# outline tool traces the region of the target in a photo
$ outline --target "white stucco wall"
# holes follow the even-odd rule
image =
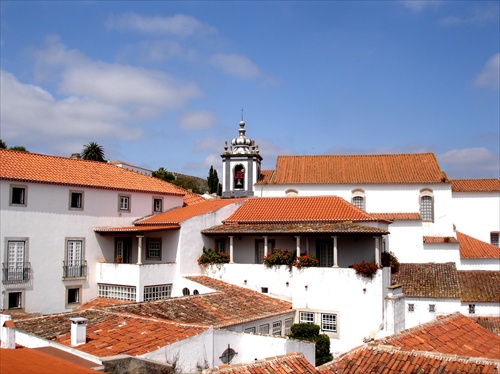
[[[474,302],[475,303],[467,302],[461,302],[461,306],[459,311],[463,314],[467,316],[492,316],[496,317],[500,316],[500,303]],[[469,304],[475,304],[475,314],[469,314]]]
[[[457,266],[457,270],[481,270],[500,271],[500,258],[498,259],[461,259]]]
[[[406,304],[405,308],[406,312],[405,317],[405,328],[407,329],[436,319],[436,315],[444,315],[453,313],[461,310],[461,304],[459,299],[443,299],[421,298],[414,298],[406,297]],[[408,304],[414,304],[414,312],[408,312]],[[429,304],[435,304],[435,312],[429,312]]]

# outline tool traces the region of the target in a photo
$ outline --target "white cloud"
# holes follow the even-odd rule
[[[212,65],[220,69],[226,73],[233,76],[244,79],[250,79],[257,78],[260,74],[260,70],[256,64],[251,61],[248,57],[242,55],[234,54],[226,54],[218,53],[220,54],[215,54],[209,59]]]
[[[441,0],[403,0],[402,2],[405,8],[409,9],[416,12],[420,12],[426,9],[439,6],[441,2]]]
[[[214,27],[203,23],[191,16],[179,14],[169,17],[163,17],[159,16],[149,17],[144,16],[134,13],[129,13],[110,17],[106,20],[106,26],[112,29],[123,30],[134,30],[144,33],[162,35],[170,35],[182,37],[188,37],[196,35],[210,35],[218,32]]]
[[[498,90],[500,89],[500,53],[497,54],[490,57],[481,71],[476,77],[474,81],[474,85],[478,87],[483,87],[490,88]]]
[[[217,122],[217,118],[211,111],[207,110],[200,110],[182,114],[179,120],[179,125],[181,129],[192,131],[196,131],[200,130],[209,129],[213,127]]]
[[[464,16],[458,16],[454,15],[443,18],[440,23],[445,26],[453,26],[463,24],[472,24],[479,25],[492,22],[498,21],[499,17],[499,5],[492,3],[485,6],[478,6],[474,8],[472,13]]]
[[[493,174],[498,176],[500,171],[499,172],[500,162],[499,155],[494,153],[485,147],[477,147],[475,148],[468,148],[452,150],[440,155],[436,156],[443,171],[445,171],[450,178],[478,178]]]

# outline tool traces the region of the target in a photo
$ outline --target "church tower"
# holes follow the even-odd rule
[[[254,196],[254,184],[258,181],[261,171],[261,164],[262,158],[259,153],[258,146],[256,146],[254,141],[246,137],[245,123],[242,119],[239,125],[240,127],[238,136],[231,141],[231,145],[229,148],[227,139],[225,143],[224,152],[221,156],[223,165],[222,172],[222,197],[241,197]]]

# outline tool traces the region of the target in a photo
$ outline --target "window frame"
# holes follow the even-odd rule
[[[162,242],[161,238],[147,238],[146,241],[146,260],[157,261],[161,261],[162,259]],[[159,243],[159,248],[150,248],[150,244],[152,244],[153,243]],[[152,256],[150,251],[158,251],[158,256]]]
[[[411,313],[415,312],[415,304],[413,303],[408,303],[407,305],[407,309],[409,313]]]
[[[284,328],[284,332],[285,336],[286,336],[290,335],[291,331],[291,326],[293,325],[294,319],[292,318],[286,318],[285,321]]]
[[[131,195],[127,194],[119,194],[118,197],[118,211],[121,212],[131,212]],[[125,203],[124,205],[124,201],[127,201],[126,205]]]
[[[76,307],[81,305],[82,303],[82,287],[83,286],[80,285],[76,286],[68,286],[66,287],[65,298],[65,305],[67,309]],[[70,291],[76,291],[74,290],[78,291],[76,292],[77,300],[75,301],[71,301],[71,303],[69,299],[70,295]]]
[[[366,198],[365,191],[362,189],[358,188],[351,191],[351,204],[362,210],[366,211]],[[356,198],[360,198],[362,203],[356,203],[355,197]]]
[[[21,207],[25,207],[27,206],[28,194],[28,187],[27,185],[17,184],[12,184],[10,185],[9,194],[9,206]],[[23,191],[21,195],[22,197],[22,201],[18,202],[14,202],[14,196],[15,198],[14,189],[20,189]]]
[[[69,196],[68,209],[70,210],[83,211],[84,209],[84,191],[76,190],[70,190],[69,192]],[[76,195],[80,195],[80,206],[73,206],[73,196]]]
[[[338,315],[335,313],[321,313],[321,323],[320,327],[321,331],[329,333],[337,334],[338,332]],[[333,320],[329,321],[325,321],[324,317],[328,317],[329,316],[333,317]],[[334,327],[330,328],[326,328],[324,327],[328,325],[328,326],[332,325]]]
[[[435,209],[435,205],[433,191],[427,188],[425,188],[420,190],[419,201],[419,213],[423,222],[434,222]],[[429,202],[424,203],[424,198],[427,202],[429,198]],[[429,210],[431,212],[426,212]]]
[[[490,244],[495,246],[500,247],[500,232],[496,231],[492,231],[491,233],[490,231]]]
[[[272,335],[275,336],[282,336],[282,321],[280,320],[276,321],[273,321],[272,324]],[[279,334],[277,333],[278,331],[278,325],[279,327]]]
[[[163,211],[163,197],[155,196],[152,199],[152,210],[154,214],[162,213]],[[159,207],[158,208],[157,203],[159,203]]]
[[[256,327],[248,327],[250,328],[245,328],[244,330],[244,334],[245,333],[255,334],[256,332]]]
[[[255,264],[263,264],[264,262],[263,260],[265,256],[264,253],[265,253],[264,244],[264,239],[255,239]],[[276,245],[275,243],[275,239],[268,239],[268,253],[269,253],[274,249]],[[261,244],[262,242],[262,262],[257,262],[260,261],[260,251],[259,244]]]
[[[314,324],[315,324],[315,312],[307,311],[299,311],[299,323]],[[307,317],[312,317],[312,319],[304,317],[306,315],[310,315]]]
[[[270,331],[270,327],[269,323],[264,323],[266,324],[259,325],[259,334],[265,335],[269,335]]]
[[[429,304],[428,307],[429,313],[436,313],[436,304]]]
[[[468,314],[476,314],[476,304],[468,304]]]
[[[25,237],[7,237],[5,240],[5,244],[4,263],[3,270],[4,272],[2,280],[3,284],[24,283],[30,280],[29,248],[29,239]],[[22,254],[22,261],[19,261],[18,257],[17,248],[14,257],[15,266],[10,266],[12,262],[10,257],[11,251],[10,243],[23,243]]]
[[[64,261],[63,278],[66,279],[72,279],[85,278],[86,274],[85,247],[85,237],[65,237]],[[80,243],[79,254],[77,252],[70,255],[70,251],[75,251],[79,248],[70,248],[70,243]],[[73,270],[69,269],[73,268]]]
[[[24,290],[19,290],[15,289],[17,290],[7,290],[6,293],[6,302],[7,310],[13,310],[20,311],[24,310],[24,304],[25,294]],[[17,306],[15,307],[11,307],[10,304],[10,295],[12,295],[13,294],[17,294],[18,296],[19,301]]]
[[[226,242],[225,238],[216,238],[215,241],[215,251],[221,253],[226,253],[225,246],[226,248]]]

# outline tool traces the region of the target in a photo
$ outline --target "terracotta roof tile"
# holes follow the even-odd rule
[[[398,273],[392,275],[392,284],[399,284],[403,285],[403,292],[406,296],[411,297],[440,298],[460,298],[460,290],[455,263],[402,263]]]
[[[447,182],[447,177],[440,169],[435,157],[431,152],[422,154],[360,155],[331,155],[309,156],[277,156],[276,169],[272,178],[265,179],[258,183],[281,184],[396,184],[429,183],[440,183]]]
[[[500,335],[500,316],[469,316],[470,319],[484,327],[495,334]]]
[[[145,192],[166,195],[183,195],[186,193],[175,186],[162,180],[148,176],[104,162],[89,161],[76,159],[0,149],[0,179],[22,182],[26,182],[74,186],[125,191]]]
[[[464,259],[469,258],[483,258],[500,259],[500,248],[485,242],[479,240],[467,235],[457,231],[457,236],[459,243],[460,257]]]
[[[488,271],[472,270],[470,271],[459,271],[457,272],[461,293],[461,300],[464,302],[491,302],[500,303],[500,271]]]
[[[253,198],[246,200],[244,204],[234,213],[223,222],[226,223],[237,223],[241,224],[256,223],[313,222],[335,222],[348,221],[359,222],[376,221],[380,220],[374,217],[337,196],[328,196],[294,197],[290,196],[288,197],[273,197]]]
[[[475,322],[459,313],[452,313],[454,314],[439,317],[435,320],[398,333],[383,339],[377,340],[376,343],[391,346],[404,351],[423,351],[447,354],[453,354],[461,356],[478,357],[493,359],[500,359],[500,336],[496,335]]]
[[[452,192],[496,192],[500,191],[500,180],[496,178],[492,179],[462,179],[450,180],[452,187]]]
[[[458,241],[455,237],[445,236],[447,237],[439,236],[424,236],[423,239],[423,243],[426,244],[440,244],[451,243],[455,244],[459,242]]]
[[[415,220],[420,221],[421,217],[419,213],[413,213],[409,212],[407,213],[370,213],[370,215],[379,219],[392,221],[399,220]]]
[[[220,373],[235,374],[259,374],[282,373],[291,373],[302,374],[317,373],[316,368],[306,360],[302,353],[291,353],[282,356],[266,358],[265,360],[259,360],[251,363],[247,363],[219,366],[215,368],[204,370],[203,373],[210,374]]]

